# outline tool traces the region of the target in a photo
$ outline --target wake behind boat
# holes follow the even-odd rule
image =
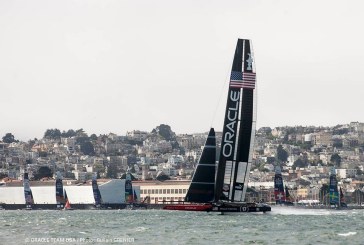
[[[219,161],[216,170],[216,142],[214,129],[210,130],[209,134],[200,159],[195,171],[190,187],[185,198],[185,201],[197,204],[189,204],[167,205],[163,209],[173,210],[196,211],[208,211],[225,213],[246,212],[262,212],[271,211],[270,206],[262,203],[244,203],[252,158],[252,148],[254,144],[256,117],[256,76],[253,53],[251,47],[251,41],[244,39],[238,39],[234,57],[230,79],[221,146]]]

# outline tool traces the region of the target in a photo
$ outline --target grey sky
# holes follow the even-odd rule
[[[113,133],[124,134],[130,130],[136,129],[149,131],[161,123],[169,124],[176,133],[190,133],[207,131],[211,125],[221,131],[226,100],[226,87],[237,37],[252,39],[255,54],[258,83],[258,126],[309,125],[333,125],[355,121],[364,121],[363,104],[364,51],[363,14],[364,5],[362,1],[326,1],[313,0],[303,1],[281,0],[274,1],[244,0],[232,1],[190,0],[180,1],[162,0],[98,1],[0,0],[0,138],[11,131],[17,139],[41,138],[47,128],[58,128],[62,130],[83,128],[88,134]]]

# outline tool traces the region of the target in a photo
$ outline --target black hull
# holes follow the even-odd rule
[[[219,212],[223,214],[226,213],[239,213],[258,212],[263,212],[263,213],[271,211],[271,207],[267,204],[255,203],[217,203],[218,204],[213,204],[213,206],[211,212]]]

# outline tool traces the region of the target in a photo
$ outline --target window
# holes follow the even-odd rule
[[[186,191],[188,190],[184,189],[183,190],[183,194],[186,194]]]
[[[178,189],[175,189],[175,194],[178,194]]]
[[[182,194],[182,189],[179,189],[179,194]]]
[[[163,194],[166,194],[166,189],[163,189]]]
[[[167,194],[170,194],[170,189],[167,189]]]
[[[151,190],[149,188],[148,190],[148,194],[151,194]]]
[[[152,188],[152,193],[150,194],[155,194],[155,190],[153,189]]]
[[[174,194],[175,189],[171,189],[171,194]]]

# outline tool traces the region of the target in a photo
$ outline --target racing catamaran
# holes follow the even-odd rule
[[[244,39],[238,39],[231,71],[228,91],[228,95],[225,114],[220,155],[216,171],[216,176],[213,182],[211,180],[211,172],[215,169],[210,162],[208,164],[202,156],[198,164],[188,193],[185,199],[191,202],[205,203],[203,211],[212,211],[224,213],[229,212],[262,212],[271,211],[271,207],[262,203],[249,203],[245,202],[245,196],[247,188],[252,157],[252,149],[254,144],[256,117],[256,102],[257,96],[255,62],[250,40]],[[205,146],[204,151],[211,147],[208,137]],[[198,211],[201,204],[194,209],[190,206],[188,210]],[[174,205],[166,205],[164,209],[177,209],[172,207]],[[212,159],[214,152],[208,153]],[[212,186],[214,186],[212,196],[211,193]],[[187,210],[182,207],[180,210]],[[200,195],[195,194],[200,191]]]

